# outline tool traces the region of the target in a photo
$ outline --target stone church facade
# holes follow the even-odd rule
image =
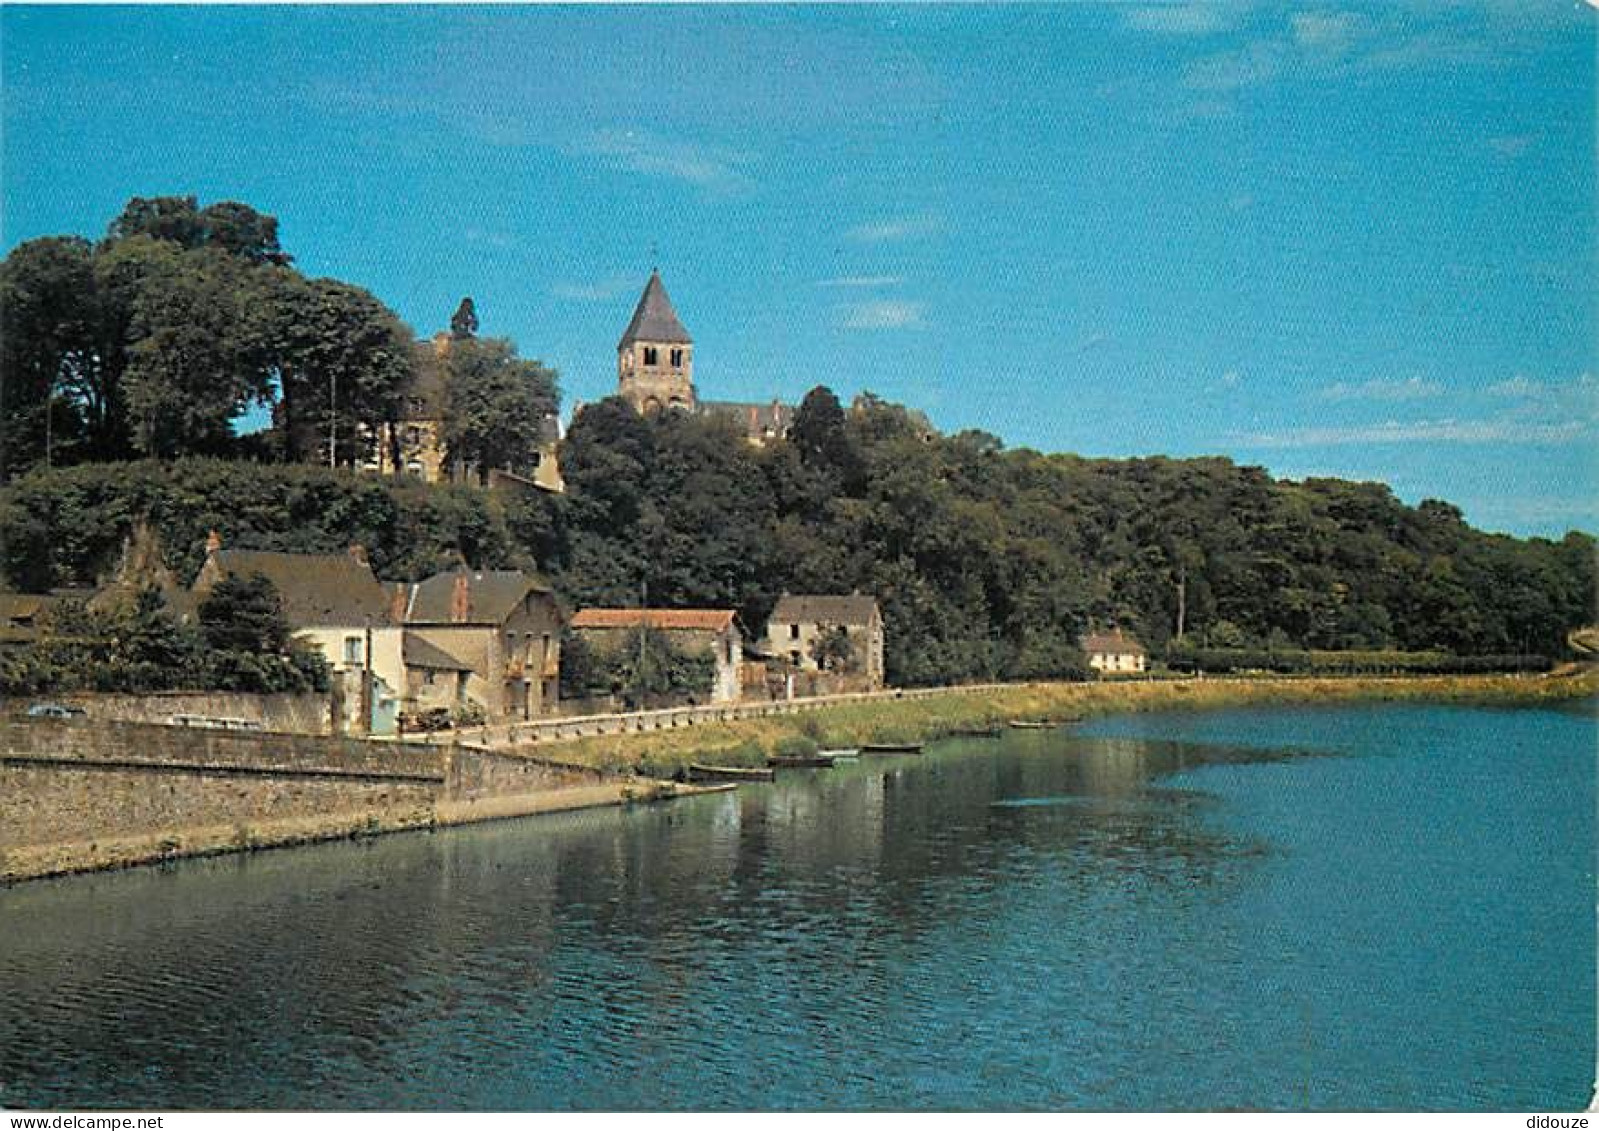
[[[618,395],[642,414],[663,411],[680,411],[729,419],[752,444],[761,445],[786,435],[796,409],[775,400],[767,404],[700,400],[693,379],[693,340],[675,310],[657,270],[652,271],[618,346]]]

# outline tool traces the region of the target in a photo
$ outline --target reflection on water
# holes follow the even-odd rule
[[[0,1107],[809,1108],[1568,1107],[1582,1105],[1593,1056],[1593,720],[1586,714],[1387,708],[1148,717],[943,746],[919,758],[874,759],[667,806],[583,813],[21,886],[0,895]]]

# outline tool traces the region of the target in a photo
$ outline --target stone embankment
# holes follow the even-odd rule
[[[832,707],[901,701],[911,701],[995,692],[1018,686],[1013,684],[974,684],[950,687],[903,689],[830,695],[799,699],[688,706],[629,712],[546,718],[465,728],[411,737],[416,741],[436,743],[466,743],[497,750],[587,738],[646,733],[722,723],[791,716]]]
[[[277,733],[231,732],[88,719],[0,719],[0,882],[198,855],[665,797],[698,790],[605,774],[593,769],[455,745],[363,741]]]

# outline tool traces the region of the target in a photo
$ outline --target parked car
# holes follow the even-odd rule
[[[82,708],[50,702],[38,702],[29,706],[26,713],[29,717],[40,718],[63,718],[86,717],[86,712]]]

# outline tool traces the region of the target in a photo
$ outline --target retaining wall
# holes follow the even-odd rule
[[[633,785],[593,770],[464,747],[199,729],[81,719],[0,719],[0,882],[62,872],[123,865],[183,856],[621,801],[642,795]]]

